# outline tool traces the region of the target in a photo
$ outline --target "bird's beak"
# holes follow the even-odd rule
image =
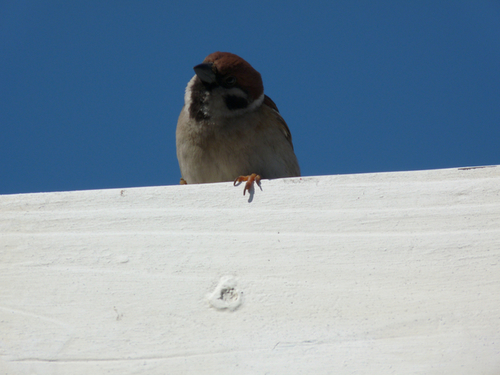
[[[203,82],[209,84],[216,82],[216,78],[215,74],[213,70],[213,63],[203,63],[198,65],[193,68],[196,74],[201,80]]]

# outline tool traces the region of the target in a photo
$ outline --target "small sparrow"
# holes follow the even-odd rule
[[[234,181],[234,185],[242,181],[246,181],[243,193],[252,188],[254,181],[260,186],[260,178],[268,179],[300,176],[300,169],[293,148],[290,130],[281,116],[275,103],[265,95],[261,75],[247,62],[238,56],[227,52],[216,52],[207,56],[202,63],[194,67],[195,74],[186,87],[183,107],[178,120],[176,134],[177,155],[182,176],[180,184],[191,184]]]

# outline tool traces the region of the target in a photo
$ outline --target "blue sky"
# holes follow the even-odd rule
[[[175,151],[175,129],[187,82],[194,74],[192,67],[216,50],[236,53],[252,64],[263,76],[265,91],[276,103],[292,132],[295,150],[304,176],[427,169],[500,164],[500,1],[261,1],[245,2],[223,1],[14,1],[0,1],[0,194],[131,187],[178,184],[180,176]]]

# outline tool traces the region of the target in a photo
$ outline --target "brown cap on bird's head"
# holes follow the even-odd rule
[[[234,54],[226,52],[215,52],[205,57],[203,63],[193,68],[202,81],[210,83],[216,81],[224,85],[225,81],[229,84],[238,86],[247,92],[254,100],[258,98],[262,95],[264,90],[261,75],[246,61],[240,57]],[[235,82],[231,82],[235,79]]]

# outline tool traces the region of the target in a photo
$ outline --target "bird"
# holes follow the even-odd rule
[[[243,193],[252,189],[255,182],[260,188],[261,179],[270,179],[300,176],[300,167],[293,148],[291,133],[287,124],[280,114],[276,105],[264,92],[263,82],[260,73],[241,57],[228,52],[215,52],[208,55],[201,64],[193,67],[195,74],[187,85],[184,97],[184,104],[178,119],[176,131],[176,149],[181,175],[181,184],[194,184],[233,181],[235,186],[246,181]]]

